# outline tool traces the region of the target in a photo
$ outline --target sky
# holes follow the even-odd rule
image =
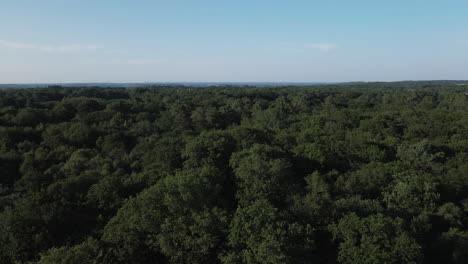
[[[170,0],[0,0],[0,83],[124,82],[325,82],[423,80],[468,80],[468,0],[330,0],[326,1],[302,0],[275,1],[251,0],[184,1]]]

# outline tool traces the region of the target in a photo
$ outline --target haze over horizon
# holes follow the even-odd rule
[[[101,82],[128,83],[155,82],[339,82],[362,81],[438,80],[468,80],[468,2],[459,0],[441,1],[436,0],[388,1],[192,1],[113,1],[3,0],[0,11],[0,83],[78,83]]]

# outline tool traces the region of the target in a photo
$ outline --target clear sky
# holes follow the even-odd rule
[[[210,81],[290,81],[305,82],[423,80],[450,79],[468,79],[468,0],[381,0],[275,1],[245,0],[190,1],[164,0],[0,0],[0,83],[69,82],[119,82]]]

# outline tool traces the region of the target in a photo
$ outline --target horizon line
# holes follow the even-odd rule
[[[390,81],[380,80],[368,80],[346,81],[157,81],[129,82],[96,81],[86,82],[30,82],[4,83],[0,83],[0,85],[65,85],[88,84],[171,84],[194,83],[212,83],[214,84],[219,83],[223,84],[236,83],[242,84],[243,83],[283,83],[290,84],[288,83],[309,84],[327,84],[350,83],[384,83],[407,82],[464,82],[468,81],[468,79],[465,80],[461,79],[409,79],[405,80],[394,80]]]

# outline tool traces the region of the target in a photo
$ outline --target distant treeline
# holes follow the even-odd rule
[[[0,92],[0,263],[74,264],[99,263],[190,263],[259,264],[342,263],[347,264],[468,263],[468,88],[455,81],[432,82],[356,83],[303,86],[260,87],[243,86],[193,87],[185,85],[165,85],[124,88],[50,86],[36,89],[7,89]]]
[[[311,86],[336,85],[345,86],[351,86],[356,87],[357,85],[374,86],[399,87],[397,88],[406,87],[420,87],[438,85],[448,85],[455,84],[459,85],[468,84],[468,80],[439,80],[437,81],[410,81],[388,82],[158,82],[136,83],[58,83],[54,84],[46,83],[20,84],[0,84],[0,89],[16,89],[39,88],[67,87],[78,88],[126,88],[149,87],[172,87],[177,86],[205,88],[210,87],[273,87],[300,86],[304,87]]]

